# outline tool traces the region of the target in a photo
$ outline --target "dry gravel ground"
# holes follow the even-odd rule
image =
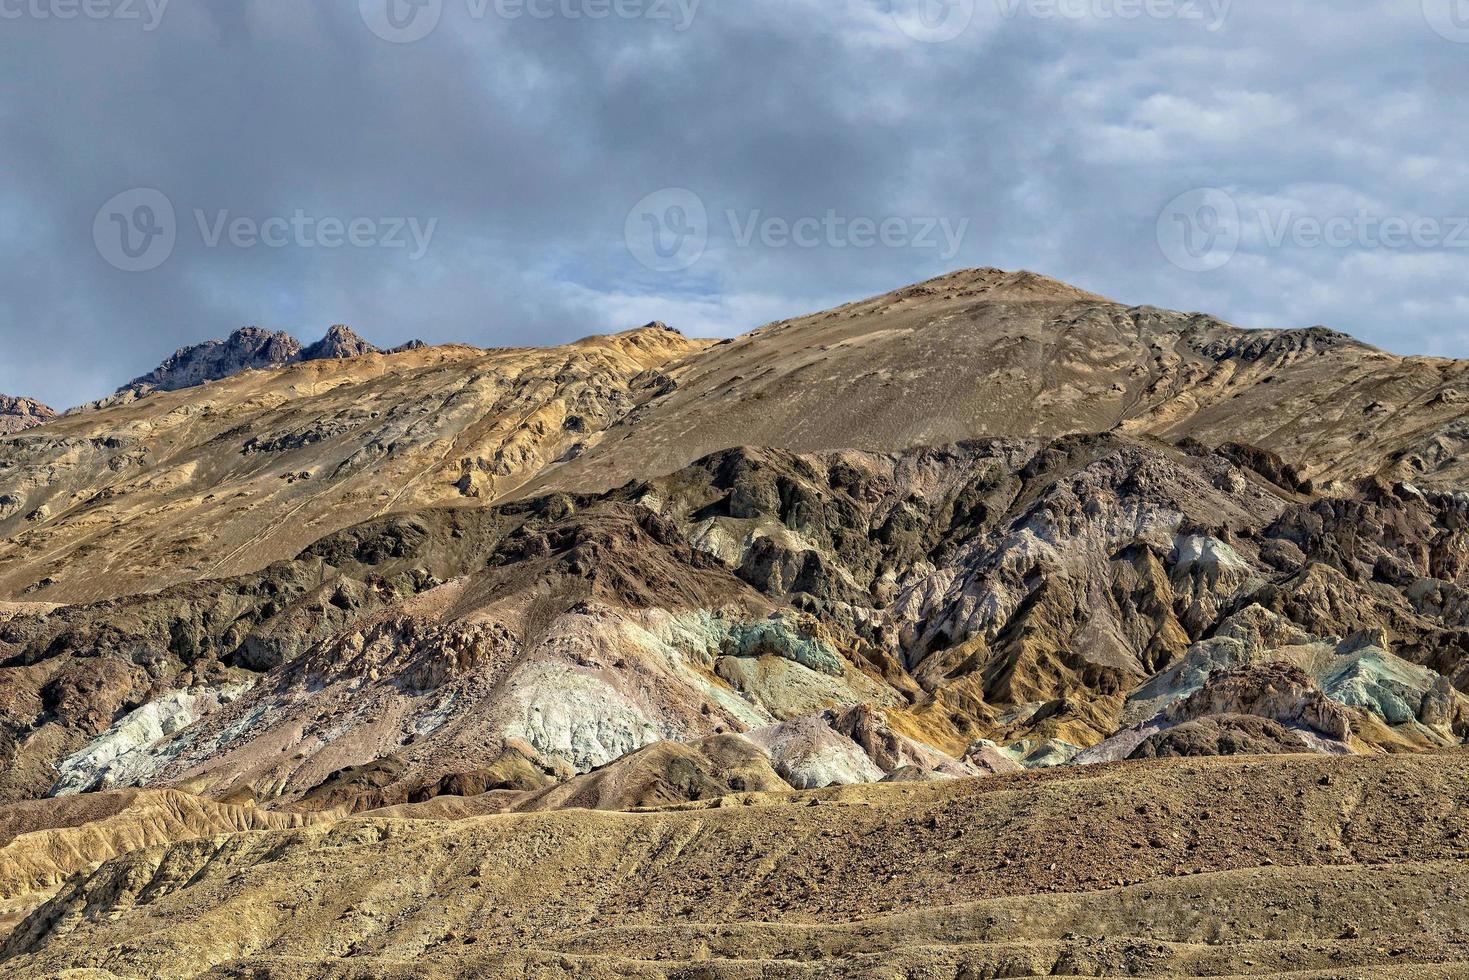
[[[373,978],[396,977],[964,978],[1066,975],[1139,976],[1463,977],[1469,974],[1469,809],[1469,768],[1460,751],[1425,756],[1229,758],[1123,764],[942,783],[876,785],[815,792],[750,795],[644,813],[568,811],[448,820],[355,819],[295,830],[227,835],[140,850],[75,879],[10,935],[0,965],[5,977],[126,977]]]

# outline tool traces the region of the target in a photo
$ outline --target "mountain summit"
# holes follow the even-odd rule
[[[285,332],[273,332],[257,327],[240,328],[224,340],[212,340],[181,348],[151,372],[119,388],[116,394],[137,397],[156,391],[174,391],[224,379],[244,371],[268,369],[303,361],[351,358],[380,352],[378,348],[362,338],[345,325],[333,325],[320,342],[307,346]]]
[[[50,427],[87,448],[60,456],[0,447],[0,488],[17,502],[0,514],[0,592],[37,588],[42,599],[100,598],[189,578],[257,569],[369,514],[426,506],[481,506],[499,499],[556,491],[597,492],[680,469],[709,454],[744,445],[807,453],[852,449],[891,452],[976,438],[1053,438],[1080,431],[1251,445],[1279,455],[1307,479],[1344,485],[1374,475],[1445,487],[1469,475],[1469,438],[1459,421],[1469,393],[1469,363],[1390,355],[1323,328],[1246,331],[1207,315],[1128,306],[1035,273],[974,268],[809,316],[773,323],[726,342],[691,341],[660,324],[551,349],[410,348],[385,359],[344,326],[311,347],[256,328],[183,350],[133,387],[168,401],[73,412]],[[222,499],[216,488],[229,480],[245,481]]]
[[[55,418],[57,413],[49,407],[33,399],[0,394],[0,435],[14,434],[40,425]]]
[[[379,352],[378,348],[360,337],[348,326],[339,324],[331,327],[323,339],[301,351],[300,360],[318,360],[350,358]]]

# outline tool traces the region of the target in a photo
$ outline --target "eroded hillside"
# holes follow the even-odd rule
[[[1240,331],[1210,317],[1120,305],[1030,273],[971,270],[715,345],[658,326],[551,349],[408,348],[384,354],[340,330],[312,349],[261,332],[182,351],[143,385],[0,442],[0,925],[18,924],[0,954],[7,975],[186,976],[978,977],[1068,974],[1454,976],[1463,972],[1460,746],[1469,729],[1469,498],[1459,488],[1465,363],[1392,356],[1326,330]]]
[[[648,329],[560,348],[488,351],[464,347],[427,348],[291,364],[63,416],[45,427],[0,442],[0,595],[80,602],[258,569],[333,531],[380,514],[432,505],[481,503],[505,493],[588,441],[661,390],[659,368],[703,346],[666,329]]]
[[[1372,475],[1429,486],[1452,486],[1462,479],[1469,364],[1386,354],[1327,330],[1242,331],[1209,316],[1122,305],[1038,275],[982,269],[958,273],[824,313],[771,325],[719,345],[689,340],[658,326],[562,348],[500,351],[414,347],[387,355],[345,340],[318,354],[281,345],[263,331],[251,344],[185,351],[134,392],[0,443],[0,597],[80,602],[263,568],[339,528],[382,514],[451,503],[474,505],[554,490],[591,493],[666,474],[718,450],[748,445],[812,452],[858,449],[887,452],[972,438],[1057,436],[1117,429],[1139,436],[1248,444],[1274,451],[1308,478],[1350,494],[1352,481]],[[259,363],[272,368],[130,400],[150,386],[186,384]]]
[[[0,970],[21,979],[84,968],[88,977],[415,978],[830,978],[1040,976],[1452,978],[1469,970],[1464,906],[1466,770],[1458,756],[1352,761],[1304,758],[1145,763],[935,784],[848,788],[813,794],[748,794],[669,811],[640,814],[563,812],[449,820],[358,819],[293,831],[239,834],[144,849],[71,881],[0,946]]]

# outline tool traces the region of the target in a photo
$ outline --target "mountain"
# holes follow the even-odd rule
[[[117,402],[120,395],[125,400],[160,391],[174,391],[224,379],[248,370],[263,370],[303,361],[344,359],[379,353],[379,349],[359,336],[346,325],[334,325],[320,342],[307,346],[285,332],[271,332],[258,327],[247,327],[236,331],[225,340],[213,340],[181,348],[151,372],[121,387],[113,398],[98,404],[105,405]],[[416,341],[396,349],[394,353],[423,347],[422,342]]]
[[[398,353],[293,362],[270,370],[241,373],[204,385],[71,413],[32,438],[0,442],[0,596],[55,601],[82,601],[144,591],[175,583],[254,570],[288,557],[328,533],[379,514],[437,505],[482,506],[586,444],[617,419],[659,394],[663,365],[707,346],[666,330],[641,330],[557,348],[489,351],[466,347],[424,347]]]
[[[723,342],[690,340],[660,323],[555,349],[362,348],[345,327],[323,342],[338,354],[73,413],[0,446],[0,845],[0,964],[19,977],[88,969],[149,975],[384,975],[413,958],[415,975],[675,976],[1060,975],[1455,975],[1469,959],[1456,913],[1468,788],[1459,775],[1469,719],[1469,528],[1457,405],[1469,364],[1390,355],[1323,328],[1247,332],[1206,316],[1122,305],[1031,273],[970,270]]]
[[[883,452],[983,437],[1048,437],[1115,430],[1173,440],[1191,436],[1209,444],[1232,441],[1272,450],[1318,481],[1345,481],[1375,474],[1444,486],[1463,482],[1468,432],[1462,417],[1469,391],[1469,362],[1386,354],[1327,329],[1244,331],[1207,315],[1125,306],[1033,273],[968,270],[812,316],[774,323],[688,360],[668,372],[676,387],[576,460],[548,472],[528,488],[606,489],[639,475],[671,471],[711,452],[737,445],[763,445],[809,453],[849,447]]]
[[[0,594],[56,601],[86,600],[155,588],[196,577],[260,569],[332,531],[380,513],[433,505],[479,506],[509,496],[609,490],[628,481],[672,472],[710,453],[747,444],[812,453],[854,448],[883,452],[988,437],[1050,438],[1076,432],[1120,431],[1139,437],[1249,445],[1275,452],[1307,479],[1348,492],[1356,479],[1373,476],[1423,487],[1456,487],[1464,476],[1469,362],[1393,356],[1324,329],[1247,332],[1207,316],[1124,306],[1030,273],[969,270],[822,314],[766,326],[732,342],[692,342],[654,324],[616,340],[596,339],[558,349],[494,351],[449,347],[305,362],[128,404],[72,413],[47,441],[0,444],[0,493],[14,501],[0,512]]]
[[[317,360],[350,358],[379,353],[379,349],[359,336],[346,325],[333,325],[322,340],[301,351],[300,359],[308,361]],[[406,349],[416,349],[406,345]]]
[[[55,418],[57,413],[49,407],[33,399],[0,394],[0,436],[18,433],[43,424]]]
[[[138,378],[118,389],[117,395],[139,396],[156,391],[173,391],[223,379],[247,370],[258,370],[279,366],[299,359],[302,349],[300,342],[284,332],[271,332],[258,327],[247,327],[236,331],[225,340],[212,340],[179,349],[150,373]]]

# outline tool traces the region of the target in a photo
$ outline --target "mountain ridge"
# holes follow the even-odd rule
[[[1036,274],[971,269],[719,342],[692,340],[660,323],[552,348],[368,350],[342,328],[322,348],[332,354],[76,412],[0,441],[0,925],[0,962],[21,977],[78,969],[285,976],[409,972],[487,975],[645,976],[1046,975],[1073,973],[1451,975],[1468,957],[1459,918],[1463,743],[1469,735],[1469,515],[1465,362],[1395,357],[1330,330],[1244,331],[1206,315],[1123,305]]]
[[[400,457],[409,483],[377,499],[369,512],[431,503],[469,506],[557,491],[606,491],[632,480],[676,471],[705,455],[738,445],[764,445],[805,453],[847,448],[889,451],[975,438],[1042,437],[1117,429],[1132,435],[1254,445],[1276,453],[1320,485],[1350,487],[1365,476],[1447,486],[1469,475],[1469,432],[1459,408],[1469,400],[1469,362],[1397,357],[1323,328],[1249,332],[1205,315],[1126,306],[1035,273],[965,270],[803,318],[773,323],[729,341],[689,341],[660,324],[556,348],[420,348],[309,361],[174,392],[75,412],[39,431],[54,438],[0,443],[0,554],[10,559],[0,595],[55,601],[122,593],[188,577],[261,567],[362,516],[364,500],[347,487],[373,459]],[[239,518],[208,525],[175,520],[128,546],[131,509],[202,512],[214,508],[213,486],[236,480]],[[65,584],[67,567],[102,547],[136,556],[135,572],[89,574],[85,590]],[[547,402],[520,381],[492,383],[485,367],[540,363]],[[447,400],[425,384],[433,365],[476,394]],[[606,389],[598,350],[632,356],[627,372]],[[560,392],[555,363],[567,351],[580,379]],[[277,522],[298,506],[307,517],[299,531],[285,532]],[[29,569],[26,554],[59,556],[56,569]],[[343,336],[339,354],[359,351],[355,338]]]
[[[114,403],[119,397],[136,398],[158,391],[174,391],[224,379],[244,371],[269,369],[303,361],[342,359],[382,352],[379,348],[360,337],[345,324],[331,326],[322,340],[308,346],[284,331],[269,331],[259,327],[241,327],[223,340],[209,340],[181,347],[152,371],[118,388],[114,395],[93,404],[98,407]],[[395,353],[423,345],[418,340],[391,351]]]

